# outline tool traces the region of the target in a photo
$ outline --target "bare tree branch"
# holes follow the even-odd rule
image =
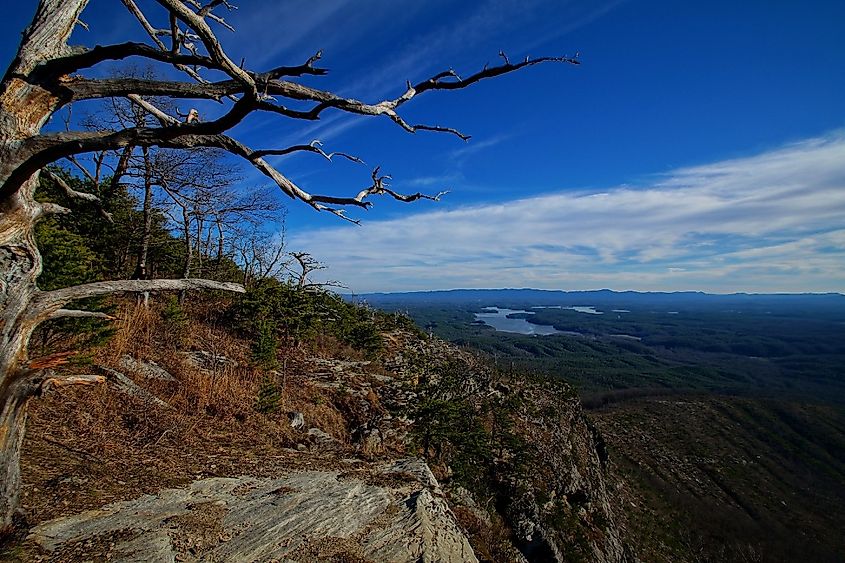
[[[38,392],[44,393],[54,388],[75,385],[83,385],[100,384],[105,383],[106,379],[104,376],[91,374],[79,374],[57,375],[51,370],[46,370]]]
[[[160,34],[149,22],[133,0],[122,0],[123,3],[136,18],[159,49],[164,52],[168,52],[166,46],[158,37]],[[182,63],[174,63],[174,67],[183,72],[198,82],[202,83],[206,81],[192,68]]]
[[[365,206],[370,203],[364,201],[369,195],[389,195],[395,199],[406,203],[424,199],[439,201],[442,196],[447,194],[449,191],[442,191],[433,196],[424,194],[419,192],[414,194],[406,195],[396,192],[388,187],[387,181],[393,179],[388,175],[379,176],[380,167],[376,167],[373,171],[371,176],[373,183],[370,187],[366,188],[358,193],[354,199]]]
[[[94,194],[78,191],[71,188],[64,179],[59,176],[48,169],[44,169],[41,174],[48,178],[59,186],[68,197],[74,199],[78,199],[89,202],[95,202],[100,203],[100,199]]]
[[[58,309],[49,315],[48,319],[69,318],[95,318],[107,320],[114,320],[117,318],[102,312],[67,309]]]
[[[135,0],[121,0],[127,8],[136,18],[151,38],[162,51],[167,51],[166,46],[158,38],[158,34],[134,1]]]
[[[56,183],[69,198],[81,200],[88,202],[93,203],[101,217],[110,223],[113,223],[113,216],[104,208],[101,199],[93,194],[78,191],[73,189],[59,176],[47,168],[43,168],[42,174]],[[43,213],[58,213],[62,214],[69,213],[71,211],[56,204],[51,204],[41,203]]]
[[[405,92],[399,97],[370,104],[351,98],[344,98],[333,93],[286,81],[274,79],[272,74],[279,69],[262,74],[251,74],[244,71],[252,84],[260,88],[262,95],[255,94],[252,108],[273,112],[300,119],[315,120],[326,109],[333,108],[362,115],[386,115],[407,131],[426,130],[455,134],[464,139],[468,137],[449,127],[424,125],[410,125],[396,113],[396,109],[422,93],[432,90],[453,90],[465,88],[484,79],[498,76],[545,62],[563,62],[571,64],[581,64],[576,59],[565,57],[543,57],[535,59],[528,59],[517,64],[506,64],[486,68],[462,80],[452,71],[443,72],[413,86],[409,83]],[[71,93],[71,100],[77,100],[115,96],[125,96],[129,94],[169,96],[179,98],[220,99],[226,96],[241,93],[247,94],[251,91],[241,81],[233,80],[198,84],[173,81],[131,80],[123,79],[99,80],[79,79],[62,85]],[[263,96],[279,96],[301,101],[318,102],[309,110],[293,110],[284,106],[268,102]],[[443,80],[452,76],[454,80]]]
[[[88,179],[96,186],[100,183],[94,174],[93,174],[84,166],[79,161],[74,155],[72,155],[65,158],[78,169]]]
[[[71,213],[70,209],[54,203],[45,202],[40,204],[40,211],[38,214],[39,217],[47,215],[66,215]]]
[[[437,200],[443,193],[431,197],[421,193],[410,195],[399,194],[374,177],[372,186],[352,197],[311,195],[302,190],[264,161],[264,156],[289,154],[298,151],[314,152],[328,159],[339,156],[358,163],[362,160],[345,153],[325,153],[316,142],[279,149],[253,150],[221,133],[239,122],[254,110],[269,111],[300,119],[318,119],[321,112],[329,108],[365,115],[385,115],[409,132],[424,130],[453,134],[466,141],[470,137],[453,128],[421,124],[411,125],[396,113],[396,109],[419,94],[429,90],[450,90],[463,88],[483,79],[500,75],[544,62],[563,62],[578,64],[578,60],[567,57],[545,57],[512,64],[504,56],[505,64],[484,69],[464,79],[451,70],[442,72],[413,86],[409,83],[405,92],[396,99],[369,104],[291,82],[272,79],[284,66],[264,74],[249,73],[238,68],[227,58],[201,16],[174,0],[158,0],[182,20],[199,31],[212,56],[209,64],[214,63],[237,79],[213,83],[195,84],[180,82],[133,79],[77,80],[66,86],[73,91],[72,99],[106,96],[126,96],[156,117],[163,124],[161,128],[136,128],[113,132],[44,135],[29,142],[34,156],[16,171],[20,175],[9,177],[0,192],[15,189],[15,183],[55,159],[93,150],[109,150],[131,146],[154,146],[180,148],[194,146],[213,146],[224,149],[246,159],[293,198],[302,200],[316,209],[330,212],[347,220],[343,211],[329,206],[369,206],[363,201],[368,195],[385,194],[404,202],[426,199]],[[245,94],[226,114],[211,122],[183,124],[145,101],[142,95],[164,95],[177,98],[202,98],[219,99],[237,93]],[[292,110],[262,97],[276,94],[291,99],[318,102],[311,110]],[[307,69],[320,57],[318,53],[303,65]],[[255,89],[262,85],[261,100]],[[128,6],[133,0],[124,0]]]
[[[115,389],[128,395],[136,397],[146,402],[155,404],[163,408],[169,409],[174,408],[145,389],[139,386],[130,378],[118,371],[98,364],[96,367],[103,375],[105,380]]]
[[[222,69],[233,78],[244,85],[248,92],[257,98],[256,84],[253,78],[246,72],[229,59],[213,32],[203,18],[188,8],[185,4],[178,0],[156,0],[171,13],[191,27],[199,36],[203,42],[207,51],[213,60],[221,65]]]
[[[106,281],[89,283],[36,294],[30,303],[30,313],[32,317],[44,319],[49,318],[64,305],[72,301],[91,297],[124,293],[140,293],[156,291],[205,290],[220,290],[241,293],[246,292],[241,284],[202,279],[158,279],[156,280],[124,280]]]
[[[171,116],[150,102],[144,99],[140,96],[136,94],[129,94],[127,98],[134,103],[158,119],[162,126],[175,125],[179,125],[179,120]]]
[[[344,211],[331,206],[354,206],[366,208],[373,204],[364,200],[371,195],[388,195],[399,201],[411,202],[423,199],[438,201],[445,191],[433,196],[420,193],[409,195],[400,194],[386,186],[390,176],[378,176],[379,168],[375,169],[372,174],[373,184],[353,197],[342,197],[327,195],[311,194],[305,191],[279,172],[251,149],[230,137],[221,134],[213,135],[192,135],[176,136],[169,140],[162,140],[157,137],[157,132],[167,129],[176,130],[185,127],[194,127],[185,125],[175,125],[160,129],[133,128],[114,133],[105,132],[81,133],[71,135],[59,133],[43,137],[55,142],[54,150],[59,151],[86,152],[108,148],[115,143],[114,139],[119,137],[118,146],[149,146],[154,145],[166,148],[191,148],[203,146],[221,148],[250,162],[253,166],[275,182],[289,197],[303,201],[319,211],[326,211],[346,220],[357,223],[345,215]]]
[[[46,77],[50,76],[54,77],[73,73],[109,60],[120,60],[135,56],[175,65],[187,65],[200,66],[211,69],[222,70],[219,64],[209,57],[196,54],[186,54],[160,49],[139,42],[126,42],[104,46],[98,45],[94,47],[46,61],[34,71],[32,78]]]
[[[307,145],[296,145],[282,149],[269,149],[252,151],[253,157],[260,158],[266,156],[272,156],[285,155],[300,151],[311,152],[318,154],[330,161],[336,156],[344,158],[353,162],[364,164],[364,161],[357,157],[341,152],[335,152],[327,153],[321,148],[322,144],[319,140],[315,140]]]
[[[299,289],[303,289],[307,286],[312,286],[316,285],[308,282],[308,276],[315,271],[326,269],[327,267],[313,257],[310,253],[304,252],[292,252],[288,254],[296,261],[300,271],[295,271],[288,267],[287,270],[292,274],[296,276],[296,284]]]

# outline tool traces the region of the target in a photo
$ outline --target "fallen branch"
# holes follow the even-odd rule
[[[42,394],[54,388],[75,385],[81,385],[102,384],[107,380],[104,376],[91,374],[73,375],[67,375],[59,376],[52,374],[46,376],[41,385],[40,390]]]
[[[122,373],[118,371],[98,364],[97,369],[104,375],[110,386],[119,391],[147,402],[155,404],[160,407],[167,409],[172,409],[172,406],[136,384],[134,381]]]

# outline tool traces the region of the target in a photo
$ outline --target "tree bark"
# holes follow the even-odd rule
[[[217,249],[217,256],[218,268],[220,264],[224,255],[224,232],[221,219],[217,216],[216,222],[216,226],[218,234]]]
[[[181,206],[183,226],[183,239],[185,255],[183,265],[183,278],[188,278],[190,275],[193,253],[190,230],[190,215],[186,206]]]
[[[19,382],[0,390],[0,512],[3,516],[3,528],[8,528],[12,523],[12,518],[18,506],[21,482],[20,467],[19,463],[21,446],[24,438],[27,414],[27,404],[30,398],[27,387]]]
[[[36,280],[41,271],[42,261],[34,239],[34,225],[44,210],[33,198],[39,176],[35,172],[15,194],[0,201],[0,531],[9,528],[18,502],[20,487],[19,455],[25,427],[27,402],[35,391],[26,384],[27,373],[23,365],[26,358],[26,346],[37,322],[29,313],[30,299],[37,293]],[[28,83],[20,78],[31,73],[41,61],[64,54],[67,50],[66,42],[87,0],[42,0],[30,26],[26,29],[17,55],[0,84],[0,183],[9,177],[26,156],[19,149],[24,140],[38,134],[42,127],[62,102],[56,95],[36,84]]]
[[[190,229],[190,216],[187,205],[180,203],[177,199],[176,203],[180,206],[182,215],[182,231],[185,257],[184,255],[182,278],[188,278],[190,274],[192,259],[192,247]],[[179,305],[184,305],[187,297],[187,292],[183,290],[179,294],[178,299]]]
[[[200,211],[197,214],[196,241],[196,247],[197,269],[201,276],[201,274],[203,267],[203,260],[202,237],[204,226],[203,216]]]
[[[132,279],[147,279],[149,278],[147,265],[152,227],[152,166],[150,160],[149,150],[146,146],[142,148],[143,168],[143,177],[144,195],[142,209],[142,216],[143,220],[142,231],[142,235],[137,257],[136,266]]]

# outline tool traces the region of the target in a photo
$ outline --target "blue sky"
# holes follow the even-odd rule
[[[637,0],[596,2],[583,0],[401,1],[394,0],[261,2],[242,0],[227,18],[238,30],[219,34],[232,57],[256,69],[300,62],[321,48],[331,75],[305,82],[371,102],[400,94],[405,84],[452,66],[459,74],[472,73],[503,50],[511,57],[580,53],[582,66],[544,65],[483,83],[463,92],[426,94],[405,107],[408,121],[453,126],[473,136],[469,143],[434,133],[407,134],[387,120],[327,113],[321,122],[303,124],[260,115],[237,127],[234,135],[257,149],[322,139],[326,148],[360,155],[368,166],[304,155],[278,158],[273,164],[304,188],[318,193],[351,194],[368,185],[370,168],[380,164],[399,192],[451,190],[443,200],[409,205],[383,199],[367,212],[351,212],[364,223],[361,228],[295,204],[289,206],[288,229],[290,249],[309,251],[329,266],[327,277],[344,281],[356,292],[505,286],[571,289],[750,291],[845,291],[845,42],[842,36],[845,6],[842,1],[699,1]],[[144,38],[118,0],[93,0],[83,16],[91,31],[77,31],[73,40],[88,45]],[[0,27],[0,57],[10,60],[19,31],[31,16],[34,1],[9,6]],[[265,183],[262,177],[244,169],[244,189]],[[211,118],[222,109],[204,103],[199,110]]]

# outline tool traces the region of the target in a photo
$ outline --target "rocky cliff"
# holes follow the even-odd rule
[[[574,392],[561,382],[499,370],[469,353],[413,331],[396,329],[384,334],[386,346],[378,358],[369,360],[304,355],[285,368],[283,390],[289,390],[279,412],[261,417],[235,412],[221,423],[224,397],[187,419],[179,402],[184,385],[196,385],[198,374],[207,373],[222,386],[220,373],[237,374],[244,359],[201,350],[168,356],[135,352],[114,356],[106,369],[120,373],[122,385],[76,395],[74,406],[63,395],[48,397],[36,410],[24,458],[25,501],[30,527],[25,538],[4,554],[7,559],[67,561],[88,560],[139,561],[625,561],[630,559],[603,441],[583,415]],[[92,401],[86,418],[73,409]],[[128,394],[126,379],[144,392]],[[48,430],[47,419],[61,424]]]
[[[407,337],[398,348],[391,364],[395,373],[414,376],[422,399],[439,392],[467,403],[478,413],[494,444],[489,453],[491,459],[483,480],[486,487],[476,487],[474,494],[467,491],[447,465],[440,470],[449,478],[447,488],[451,501],[471,529],[473,519],[489,522],[500,516],[510,531],[510,541],[528,561],[624,561],[633,559],[625,544],[621,512],[603,439],[583,414],[579,400],[570,386],[550,378],[501,370],[469,353],[434,338],[418,339]]]

